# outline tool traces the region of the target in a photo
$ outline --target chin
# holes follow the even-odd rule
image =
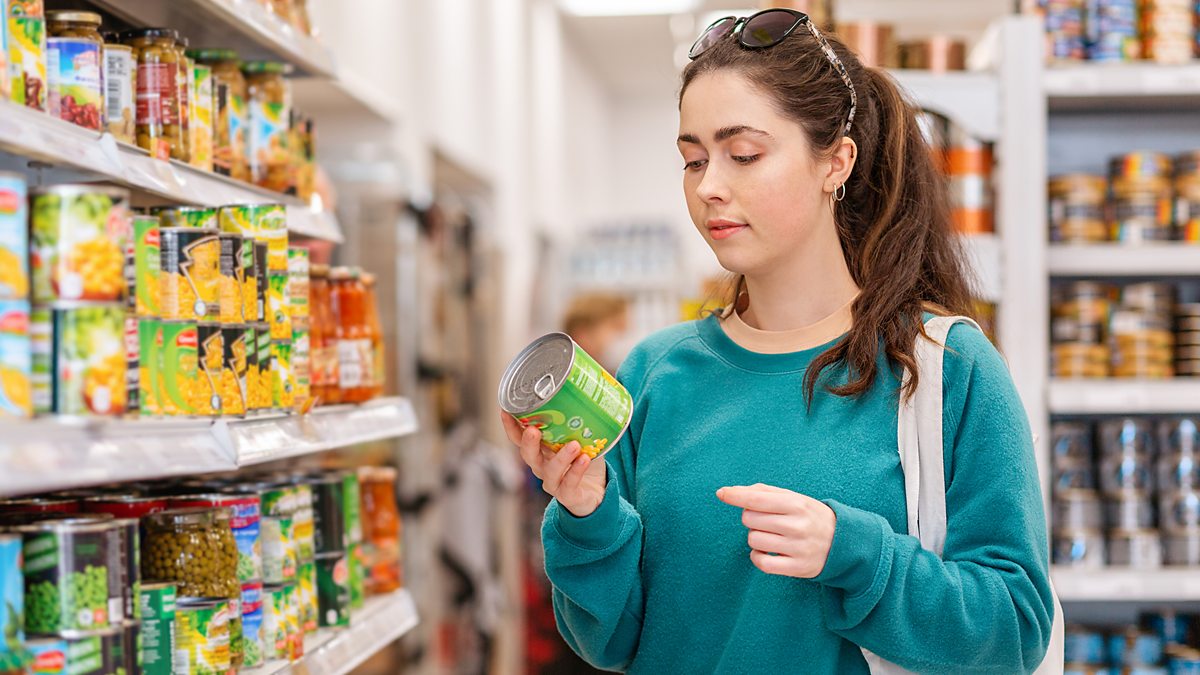
[[[714,247],[714,253],[718,261],[722,268],[731,273],[741,275],[751,274],[759,266],[754,259],[743,251],[738,251],[720,250],[721,247]]]

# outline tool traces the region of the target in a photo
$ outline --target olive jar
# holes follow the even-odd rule
[[[147,28],[128,31],[122,34],[122,41],[133,48],[137,65],[136,88],[136,130],[137,144],[159,159],[181,158],[184,152],[180,114],[179,79],[180,63],[176,45],[176,31],[162,28]]]

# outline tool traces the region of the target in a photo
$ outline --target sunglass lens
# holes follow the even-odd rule
[[[750,19],[744,27],[740,35],[740,42],[747,47],[754,48],[763,48],[772,46],[782,40],[798,21],[796,15],[786,11],[772,11],[768,10],[760,13]]]
[[[729,34],[737,20],[732,17],[727,17],[718,20],[709,26],[693,45],[689,53],[689,58],[694,59],[714,45],[721,39],[729,35]]]

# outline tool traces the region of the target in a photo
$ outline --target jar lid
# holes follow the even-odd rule
[[[187,508],[173,509],[145,516],[148,524],[159,525],[207,525],[212,523],[214,519],[212,508],[204,507],[191,507]]]
[[[350,268],[342,266],[335,267],[330,270],[330,278],[334,280],[347,280],[352,278],[352,272]]]
[[[186,55],[202,63],[218,63],[222,62],[239,61],[237,52],[232,49],[199,49],[188,51]]]
[[[100,15],[94,12],[67,10],[52,10],[46,12],[46,20],[53,22],[68,22],[89,24],[97,26],[101,25],[102,19]]]
[[[316,263],[311,266],[310,271],[310,276],[320,278],[324,278],[330,276],[330,268],[328,264]]]
[[[180,36],[177,31],[177,36],[176,40],[177,44],[185,48],[185,49],[189,46],[190,42],[187,37]]]
[[[290,72],[290,66],[284,63],[268,61],[250,61],[242,64],[242,70],[247,73],[256,74],[262,73],[281,74],[286,74]]]
[[[378,466],[364,466],[358,467],[357,471],[360,481],[367,482],[381,482],[394,483],[398,475],[396,469],[392,467]]]
[[[177,33],[173,30],[165,28],[144,28],[129,30],[121,33],[121,40],[146,39],[162,39],[162,38],[174,40]]]

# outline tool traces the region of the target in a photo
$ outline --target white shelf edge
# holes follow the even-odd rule
[[[935,73],[929,71],[896,69],[889,71],[905,90],[909,92],[919,106],[947,116],[978,139],[995,142],[1000,138],[1000,80],[994,73],[958,71]]]
[[[357,406],[318,408],[306,415],[270,415],[240,419],[57,420],[53,419],[0,423],[0,496],[26,494],[106,483],[228,471],[262,463],[320,452],[355,444],[414,434],[419,426],[410,401],[400,397],[388,397]]]
[[[182,203],[216,207],[231,204],[260,203],[278,203],[286,205],[289,211],[289,227],[294,233],[341,242],[341,228],[332,214],[314,211],[297,199],[192,167],[178,161],[163,161],[152,158],[139,148],[118,142],[110,135],[87,130],[44,113],[0,100],[0,147],[11,153],[52,164],[70,167],[94,174],[101,179]]]
[[[1149,570],[1122,568],[1103,568],[1095,570],[1078,569],[1061,566],[1053,566],[1051,572],[1057,594],[1062,602],[1200,602],[1200,573],[1194,568],[1164,568],[1156,570]]]
[[[1176,242],[1171,243],[1123,244],[1114,243],[1082,244],[1053,244],[1049,246],[1047,264],[1050,275],[1058,276],[1200,276],[1200,246]]]
[[[1047,67],[1044,72],[1043,87],[1048,99],[1052,101],[1056,99],[1138,97],[1200,97],[1200,62],[1178,65],[1166,65],[1142,62],[1114,64],[1086,63]]]
[[[344,675],[417,626],[419,618],[411,593],[404,588],[390,594],[367,599],[362,609],[352,613],[350,627],[339,629],[322,629],[312,638],[306,639],[305,654],[301,659],[291,663],[282,660],[272,661],[258,668],[242,670],[243,675],[281,675],[285,674],[320,675]]]
[[[1200,378],[1176,378],[1163,380],[1075,379],[1050,378],[1048,389],[1048,405],[1050,414],[1128,414],[1133,415],[1148,414],[1195,413],[1200,411]]]

